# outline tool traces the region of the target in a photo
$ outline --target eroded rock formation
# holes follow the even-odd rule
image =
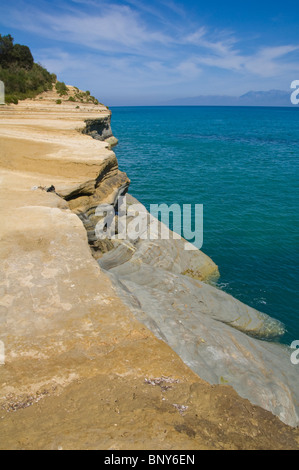
[[[95,139],[108,142],[112,146],[117,145],[118,141],[113,135],[111,127],[111,116],[108,116],[104,118],[93,119],[89,119],[85,120],[86,127],[83,129],[83,133],[89,135]]]
[[[186,241],[172,239],[171,232],[168,240],[152,240],[148,237],[135,240],[109,240],[97,242],[100,254],[96,253],[100,267],[108,272],[121,297],[138,319],[154,332],[156,336],[169,344],[192,370],[205,380],[212,384],[226,383],[232,385],[240,395],[276,414],[282,421],[293,426],[298,426],[298,395],[296,370],[290,360],[290,352],[288,348],[268,340],[275,340],[284,333],[284,326],[278,321],[244,304],[217,288],[204,282],[216,276],[218,272],[217,266],[202,251],[188,251],[184,249]],[[87,229],[91,246],[94,251],[96,240],[95,227],[98,219],[95,215],[95,204],[89,207],[85,206],[83,214],[79,214]],[[110,198],[109,204],[115,205],[119,193],[123,192],[124,186],[120,185],[119,192],[113,191],[114,197]],[[128,208],[135,199],[127,196]],[[96,199],[98,204],[102,203],[102,199]],[[149,232],[150,222],[146,230]]]
[[[287,355],[279,345],[254,339],[245,333],[279,332],[280,325],[202,281],[217,273],[216,265],[202,253],[183,251],[183,241],[169,242],[99,240],[95,239],[96,208],[99,203],[114,204],[119,194],[125,194],[130,183],[126,174],[119,172],[116,158],[107,142],[97,140],[78,132],[86,121],[111,115],[106,108],[65,104],[57,109],[54,99],[28,101],[0,109],[0,195],[1,201],[0,257],[0,339],[5,347],[5,364],[0,366],[0,448],[23,449],[91,448],[100,449],[235,449],[298,448],[298,431],[291,429],[270,413],[240,397],[229,384],[245,397],[256,388],[261,395],[260,404],[291,424],[296,422],[294,374],[286,360]],[[211,386],[201,378],[224,385]]]

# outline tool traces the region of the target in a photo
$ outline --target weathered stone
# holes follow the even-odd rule
[[[113,136],[111,126],[111,121],[110,116],[106,116],[102,118],[86,119],[85,122],[86,126],[84,130],[83,129],[81,133],[89,135],[94,138],[98,140],[104,140],[108,138]]]
[[[105,107],[76,106],[65,102],[57,109],[55,92],[46,92],[43,100],[26,101],[0,110],[0,201],[0,260],[0,339],[5,344],[5,365],[0,365],[0,405],[1,449],[271,449],[298,449],[298,432],[286,426],[273,415],[241,398],[230,386],[211,386],[198,377],[166,343],[173,334],[166,319],[165,327],[154,322],[126,284],[132,282],[136,290],[141,287],[143,300],[147,295],[160,310],[164,305],[148,289],[158,291],[153,284],[145,287],[127,279],[117,280],[115,286],[92,257],[84,225],[92,232],[95,224],[94,209],[100,198],[113,204],[118,193],[126,191],[128,181],[116,171],[109,178],[97,180],[102,171],[114,157],[106,144],[78,133],[83,120],[96,117],[99,113],[110,114]],[[160,259],[160,269],[150,265],[157,248],[151,248],[149,257],[140,252],[142,269],[148,269],[153,283],[154,268],[162,272],[165,286],[171,276],[190,282],[193,288],[198,283],[178,274],[178,264]],[[78,198],[85,212],[71,213],[67,201],[43,189],[53,186],[74,201]],[[125,252],[115,257],[114,264],[131,259],[140,248],[129,242]],[[268,370],[267,356],[253,357],[269,376],[269,391],[272,386],[272,365]],[[186,332],[186,337],[178,336],[182,351],[194,347],[196,360],[197,347]],[[253,340],[230,326],[223,325],[234,336],[228,347],[238,348],[239,335]],[[161,341],[131,313],[134,312],[157,329],[157,335],[164,335],[166,341]],[[120,282],[129,297],[129,309],[115,291]],[[239,359],[239,355],[227,357],[228,367],[234,368]],[[253,387],[248,373],[243,375],[244,386]],[[163,287],[160,295],[175,302],[176,291],[172,296],[163,293]],[[109,240],[97,246],[102,250],[111,247]],[[194,267],[202,273],[203,266],[197,260]],[[279,365],[280,352],[274,345]],[[97,193],[93,202],[93,185]],[[259,342],[262,348],[269,343]],[[118,248],[125,250],[123,242]],[[109,179],[115,178],[109,187]]]
[[[217,271],[207,271],[205,263],[212,269],[212,262],[207,262],[208,258],[199,251],[184,251],[184,240],[139,240],[134,244],[126,242],[99,258],[100,267],[109,271],[119,293],[138,318],[160,338],[167,342],[196,373],[210,383],[229,383],[242,396],[279,416],[281,420],[293,426],[297,426],[299,421],[299,396],[296,373],[290,359],[290,351],[277,343],[272,343],[258,339],[274,340],[285,332],[284,326],[278,321],[240,302],[224,292],[212,286],[184,275],[187,267],[201,279],[208,278]]]

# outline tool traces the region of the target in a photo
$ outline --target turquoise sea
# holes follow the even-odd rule
[[[293,340],[299,340],[298,290],[298,174],[299,140],[299,108],[172,107],[113,107],[112,112],[112,129],[120,144],[115,149],[121,170],[126,171],[131,180],[130,192],[148,208],[152,204],[204,204],[204,242],[202,250],[218,264],[221,276],[217,285],[245,303],[282,321],[286,325],[287,333],[281,340],[289,345]]]

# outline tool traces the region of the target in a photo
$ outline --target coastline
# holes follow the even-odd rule
[[[111,149],[111,141],[94,140],[78,131],[84,129],[84,121],[94,122],[99,119],[99,110],[105,121],[111,114],[106,108],[92,107],[76,112],[70,104],[68,108],[42,104],[36,101],[0,109],[1,141],[6,142],[1,151],[1,200],[6,201],[2,209],[1,258],[5,260],[2,275],[1,311],[4,319],[1,337],[6,347],[6,365],[2,366],[3,378],[0,395],[3,412],[3,446],[17,448],[62,446],[74,448],[83,446],[99,448],[143,448],[148,444],[160,449],[165,445],[175,448],[253,448],[298,447],[298,431],[289,428],[271,414],[241,398],[231,387],[234,376],[240,376],[239,367],[228,376],[215,354],[212,364],[204,354],[199,370],[185,354],[186,345],[194,344],[194,336],[186,336],[187,331],[178,324],[163,329],[152,309],[169,313],[161,319],[166,326],[172,324],[175,312],[165,290],[156,295],[163,284],[175,302],[174,294],[168,286],[176,284],[193,295],[195,303],[202,302],[208,309],[201,318],[201,326],[211,337],[205,337],[204,331],[196,332],[198,350],[214,347],[211,336],[218,339],[216,351],[226,350],[226,368],[231,367],[231,357],[238,364],[246,357],[251,359],[242,365],[246,371],[253,362],[261,388],[266,377],[267,387],[254,390],[260,395],[268,391],[273,411],[284,421],[294,426],[298,422],[292,396],[292,380],[286,391],[287,353],[281,364],[279,347],[245,335],[253,318],[261,322],[254,325],[257,332],[268,320],[202,281],[217,268],[205,255],[198,253],[194,268],[200,281],[183,275],[192,260],[183,257],[181,247],[165,244],[159,247],[144,243],[139,246],[119,247],[115,250],[95,245],[92,234],[95,226],[94,211],[98,203],[113,203],[120,192],[126,192],[129,186],[128,176],[119,171],[117,160]],[[103,410],[97,396],[98,387],[102,387],[103,401],[109,404],[100,436],[91,437],[92,429],[99,426],[99,421],[92,421],[92,409],[98,419]],[[220,314],[231,312],[232,304],[240,316],[247,315],[236,330],[233,318],[219,318]],[[204,361],[214,372],[216,363],[220,366],[212,386],[213,380],[205,376]],[[196,306],[182,298],[177,298],[190,318]],[[37,426],[27,435],[30,426],[44,419],[47,424],[39,430]],[[57,427],[65,422],[65,407],[70,417],[57,438]],[[84,398],[89,406],[74,407],[70,398],[77,404]],[[165,422],[166,431],[163,436],[156,426]],[[173,406],[182,400],[181,406],[187,406],[186,412]],[[20,424],[16,439],[14,425],[16,418]],[[286,398],[284,403],[277,401],[283,390]],[[158,378],[158,382],[151,386],[144,381]],[[53,185],[57,194],[45,192]],[[97,255],[92,257],[88,239]],[[91,420],[93,424],[87,430],[86,420]],[[221,426],[222,436],[214,442]],[[145,430],[141,420],[151,424]],[[277,440],[273,440],[273,429],[277,430]],[[196,351],[191,348],[191,356],[196,358]],[[176,318],[183,318],[181,308]],[[281,366],[283,371],[283,379],[278,373]],[[216,403],[215,409],[211,411],[211,403]],[[133,412],[134,422],[128,421]],[[271,388],[268,377],[271,369]],[[238,348],[230,352],[230,345]],[[242,386],[248,390],[250,382]],[[242,428],[243,438],[238,437]]]

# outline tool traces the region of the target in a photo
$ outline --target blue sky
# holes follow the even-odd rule
[[[289,89],[292,81],[299,78],[299,32],[298,5],[295,0],[275,1],[252,0],[248,1],[222,0],[207,1],[145,0],[110,1],[92,0],[15,0],[11,2],[1,0],[0,13],[0,34],[12,34],[16,42],[28,45],[31,49],[35,59],[57,75],[59,79],[91,92],[107,105],[122,105],[155,104],[176,98],[203,95],[239,95],[251,90]]]

